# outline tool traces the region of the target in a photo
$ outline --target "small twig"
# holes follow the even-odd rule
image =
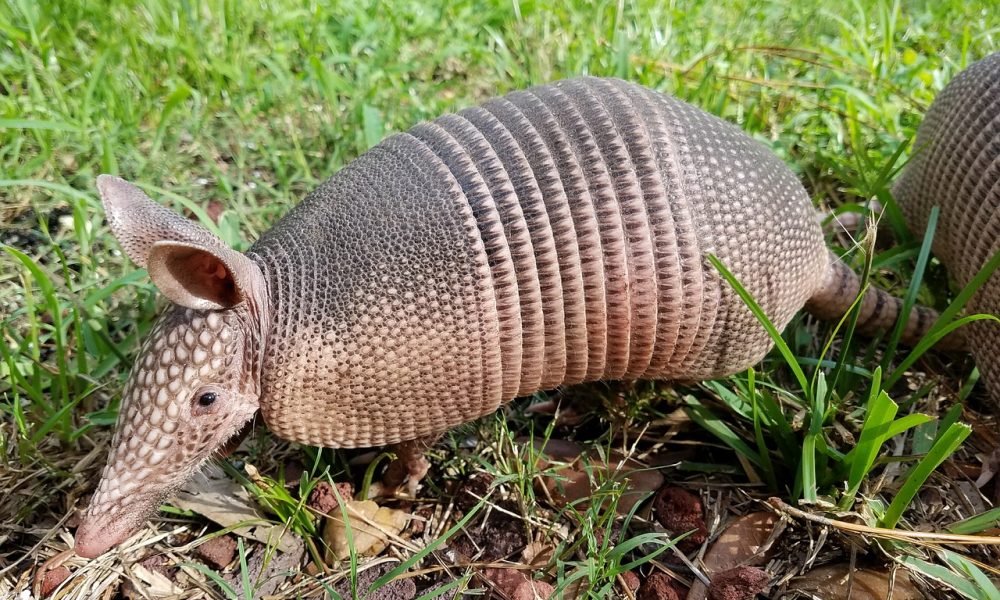
[[[794,517],[837,529],[868,535],[875,537],[905,541],[910,540],[919,540],[927,542],[950,543],[968,545],[983,545],[1000,546],[1000,536],[980,536],[944,533],[911,531],[874,527],[836,520],[806,512],[791,506],[776,497],[772,497],[768,501],[770,505],[780,512]]]

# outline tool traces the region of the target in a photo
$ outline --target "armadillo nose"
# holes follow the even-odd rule
[[[103,523],[100,518],[88,517],[78,528],[76,533],[74,550],[77,555],[89,559],[96,558],[111,548],[123,542],[132,532],[127,529],[114,526],[108,523]]]

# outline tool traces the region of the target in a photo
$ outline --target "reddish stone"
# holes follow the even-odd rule
[[[739,566],[713,576],[708,589],[708,600],[751,600],[766,587],[770,580],[770,576],[763,570],[748,566]]]
[[[40,588],[40,594],[42,598],[47,597],[55,591],[57,587],[67,579],[70,575],[69,569],[65,566],[60,566],[45,572]]]
[[[315,486],[308,499],[307,505],[318,512],[324,514],[329,514],[339,506],[338,498],[333,486],[327,482],[321,481]],[[336,485],[336,492],[339,492],[340,497],[347,501],[353,500],[353,488],[351,484],[347,482],[343,482]]]
[[[682,595],[674,585],[673,580],[666,574],[659,572],[653,572],[642,584],[636,596],[637,600],[681,600]]]
[[[222,569],[233,561],[235,557],[237,549],[237,543],[236,539],[229,535],[225,535],[213,538],[204,543],[200,544],[195,550],[196,555],[208,564],[218,569]]]
[[[692,532],[680,542],[679,547],[685,551],[690,551],[700,546],[706,541],[708,532],[703,515],[703,508],[699,497],[681,488],[668,486],[663,486],[656,495],[653,502],[653,506],[657,520],[667,531],[670,535],[675,536]]]
[[[626,586],[629,590],[634,592],[636,590],[640,587],[640,580],[638,576],[632,571],[627,571],[621,574]]]

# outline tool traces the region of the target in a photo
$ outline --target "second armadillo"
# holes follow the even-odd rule
[[[936,205],[942,210],[934,238],[934,252],[949,269],[949,273],[961,285],[968,284],[990,258],[1000,251],[1000,53],[995,53],[973,64],[954,78],[936,98],[919,129],[913,157],[893,189],[895,195],[912,230],[921,233],[926,229],[932,208]],[[992,398],[1000,405],[1000,324],[992,320],[982,320],[970,324],[966,333],[971,350]],[[969,312],[1000,316],[1000,274],[995,273],[978,290],[969,305]]]

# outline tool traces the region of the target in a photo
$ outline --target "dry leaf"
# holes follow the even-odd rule
[[[273,553],[259,546],[255,548],[247,560],[247,572],[252,591],[249,595],[244,588],[243,574],[242,569],[236,569],[225,575],[224,579],[232,585],[237,598],[267,598],[276,592],[289,577],[295,577],[301,569],[302,561],[305,554],[305,544],[297,539],[295,548],[290,552]]]
[[[540,581],[524,581],[516,588],[512,596],[513,600],[546,600],[553,596],[554,590],[553,585]]]
[[[522,551],[521,558],[522,563],[528,565],[541,567],[548,563],[552,558],[554,554],[554,548],[550,545],[540,542],[532,542],[527,544]]]
[[[714,574],[721,573],[739,565],[761,565],[766,559],[766,553],[760,553],[761,546],[767,541],[778,519],[774,513],[762,511],[748,514],[738,518],[729,525],[710,547],[703,560],[705,574],[711,579]],[[708,597],[708,589],[700,580],[696,580],[688,592],[687,600],[703,600]]]
[[[185,591],[176,585],[166,576],[154,570],[146,568],[140,564],[136,564],[131,567],[132,574],[138,581],[132,580],[135,587],[147,598],[162,598],[175,597]],[[142,586],[137,584],[141,582]]]
[[[577,444],[563,440],[550,440],[543,445],[539,439],[533,442],[541,455],[535,468],[542,470],[549,470],[551,474],[542,476],[541,483],[555,502],[562,505],[574,503],[580,508],[584,507],[593,490],[588,467],[594,478],[600,481],[613,477],[626,480],[627,491],[620,496],[616,509],[619,514],[627,514],[640,501],[659,488],[663,482],[663,476],[658,470],[647,467],[632,459],[622,461],[624,457],[620,452],[612,451],[610,457],[611,463],[606,462],[594,451],[587,453],[585,463],[583,448]],[[553,459],[566,465],[555,465],[547,459]]]
[[[257,509],[248,492],[241,486],[226,476],[220,466],[210,465],[186,483],[171,502],[179,508],[197,513],[225,528],[231,527],[240,523],[252,522],[265,524],[244,525],[231,530],[235,534],[255,540],[265,544],[275,545],[284,552],[289,552],[297,548],[295,537],[286,531],[283,526],[267,524],[267,520]]]
[[[390,538],[399,534],[408,522],[410,515],[403,511],[378,506],[373,500],[345,502],[344,509],[347,514],[355,551],[360,555],[374,556],[384,550]],[[335,511],[328,518],[324,530],[323,537],[329,547],[326,558],[328,562],[345,559],[350,556],[351,549],[343,516],[340,511]]]
[[[518,569],[512,568],[501,568],[491,567],[483,570],[478,576],[487,581],[489,586],[493,588],[500,593],[501,597],[508,598],[512,598],[520,585],[529,581],[528,575],[524,572]]]
[[[822,600],[883,600],[889,597],[889,590],[892,573],[888,571],[865,569],[854,569],[853,574],[853,584],[850,598],[847,597],[849,582],[848,574],[852,572],[848,564],[835,564],[817,568],[802,576],[792,580],[790,589],[810,593]],[[892,600],[918,600],[924,597],[911,582],[908,571],[899,568],[895,573],[895,580],[892,590]]]

